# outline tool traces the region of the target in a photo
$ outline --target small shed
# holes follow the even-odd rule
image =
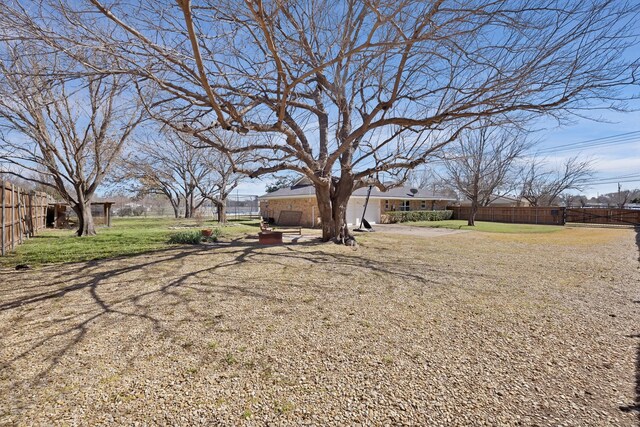
[[[52,228],[73,228],[77,222],[77,218],[75,213],[69,204],[65,202],[55,202],[49,204],[47,211],[47,227]],[[95,225],[111,226],[111,208],[116,202],[100,198],[95,198],[91,203],[91,210]]]

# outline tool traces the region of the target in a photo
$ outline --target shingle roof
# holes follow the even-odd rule
[[[374,187],[371,192],[371,198],[388,199],[400,199],[433,200],[456,200],[455,198],[433,193],[423,189],[413,189],[418,191],[414,193],[410,187],[399,187],[383,192]],[[270,193],[260,196],[260,199],[295,198],[296,197],[315,196],[315,191],[313,185],[295,185],[291,187],[282,188]],[[351,197],[366,197],[368,191],[367,187],[355,190]]]

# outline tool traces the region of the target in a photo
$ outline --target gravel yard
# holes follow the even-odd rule
[[[375,232],[380,233],[384,233],[400,235],[406,235],[420,237],[435,237],[453,234],[456,233],[464,233],[468,231],[442,228],[431,228],[410,226],[403,224],[375,224]]]
[[[21,272],[0,270],[0,425],[263,425],[568,426],[635,426],[640,425],[640,266],[634,230],[585,228],[531,235],[464,232],[431,238],[377,233],[362,235],[358,252],[338,245],[307,242],[275,247],[260,247],[249,241],[227,246],[184,247],[120,259],[51,266]]]

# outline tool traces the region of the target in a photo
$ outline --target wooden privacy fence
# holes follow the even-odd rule
[[[46,221],[48,201],[48,196],[44,193],[29,191],[19,188],[8,182],[2,181],[2,189],[0,194],[1,204],[0,216],[1,230],[1,255],[4,256],[8,251],[12,250],[26,239],[33,236],[38,231],[46,227]]]
[[[542,224],[553,225],[564,225],[564,215],[563,208],[557,207],[480,207],[476,215],[475,220],[482,221],[510,223]],[[471,212],[471,207],[451,207],[447,209],[453,210],[453,219],[460,219],[467,220]]]
[[[561,225],[568,223],[597,224],[604,225],[619,225],[640,226],[640,210],[600,208],[575,208],[553,207],[479,207],[475,220],[484,221],[510,223]],[[449,207],[453,212],[453,219],[468,220],[472,207]]]
[[[609,208],[565,208],[565,219],[567,223],[603,224],[608,225],[617,225],[640,226],[640,210]]]

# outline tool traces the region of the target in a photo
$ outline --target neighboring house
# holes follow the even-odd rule
[[[513,196],[504,195],[506,196],[499,196],[493,199],[487,206],[504,207],[526,207],[530,205],[528,201],[524,199],[520,199]],[[460,202],[460,206],[471,206],[471,200],[463,200]]]
[[[383,192],[374,187],[371,193],[365,216],[368,222],[373,223],[385,222],[384,213],[390,211],[441,210],[453,203],[457,199],[431,193],[423,189],[413,189],[409,187],[399,187]],[[290,187],[284,188],[259,196],[261,215],[265,218],[271,218],[277,222],[281,211],[302,211],[301,226],[310,227],[319,225],[320,221],[314,187],[307,178],[303,178]],[[347,206],[347,223],[351,226],[359,226],[367,197],[368,187],[356,190],[352,195]]]

